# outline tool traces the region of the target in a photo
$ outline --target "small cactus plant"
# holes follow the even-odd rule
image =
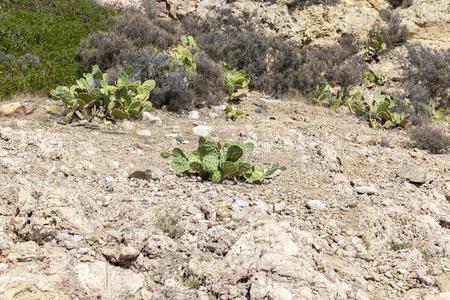
[[[266,179],[278,174],[286,169],[276,164],[266,169],[259,165],[253,165],[249,163],[254,149],[254,145],[250,143],[246,144],[235,142],[227,142],[223,144],[214,142],[201,137],[199,141],[198,149],[187,156],[181,149],[176,148],[171,152],[162,152],[161,155],[164,158],[172,157],[172,168],[179,173],[192,173],[200,175],[202,179],[211,181],[214,183],[220,183],[225,179],[243,179],[251,183],[260,184]]]

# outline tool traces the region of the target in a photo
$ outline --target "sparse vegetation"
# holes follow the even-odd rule
[[[428,150],[432,153],[440,153],[444,151],[450,147],[450,135],[446,134],[442,127],[436,124],[427,123],[413,129],[411,132],[411,138],[416,144],[420,148]]]
[[[387,76],[382,73],[382,72],[371,69],[365,71],[365,77],[367,81],[371,84],[379,86],[382,86],[388,83],[389,80],[388,80]]]
[[[233,104],[228,104],[225,109],[225,111],[227,119],[229,119],[233,121],[237,120],[239,117],[244,115],[244,111],[238,106],[232,105]]]
[[[369,63],[375,62],[379,62],[381,54],[386,50],[386,45],[384,42],[384,38],[379,35],[377,35],[370,41],[368,46],[364,49],[364,60]]]
[[[411,242],[407,241],[406,242],[402,242],[398,243],[394,242],[391,243],[391,248],[393,251],[397,251],[397,252],[402,250],[411,249],[413,245],[412,244]]]
[[[183,283],[186,287],[193,289],[197,289],[201,286],[202,286],[206,278],[193,275],[190,275],[184,278]]]
[[[260,183],[286,169],[275,164],[266,169],[259,165],[253,165],[249,163],[255,146],[251,143],[245,144],[234,142],[217,143],[201,137],[198,143],[198,149],[187,156],[181,149],[176,148],[171,152],[164,152],[160,155],[165,158],[173,157],[172,164],[172,168],[179,173],[186,173],[197,174],[204,180],[209,180],[215,183],[220,183],[225,179],[244,179],[250,183],[260,184]]]
[[[159,228],[168,236],[173,239],[176,239],[181,237],[184,233],[184,229],[181,224],[179,224],[180,217],[177,215],[163,215],[158,221]]]

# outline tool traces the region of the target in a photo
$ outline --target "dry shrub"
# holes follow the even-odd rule
[[[444,132],[444,129],[438,125],[427,123],[413,129],[410,134],[411,138],[416,144],[420,148],[428,150],[432,153],[440,153],[446,150],[450,145],[450,136]]]

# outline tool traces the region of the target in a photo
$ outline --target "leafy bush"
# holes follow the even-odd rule
[[[149,100],[150,92],[155,88],[155,83],[152,79],[144,82],[129,82],[128,74],[122,73],[117,80],[116,85],[109,85],[109,80],[107,74],[103,74],[100,70],[98,66],[94,66],[91,73],[84,74],[82,79],[77,80],[77,84],[70,87],[63,86],[59,86],[51,92],[52,97],[63,102],[67,110],[66,122],[72,122],[73,118],[84,119],[96,117],[114,119],[114,120],[140,116],[142,112],[150,110],[152,106]]]
[[[147,8],[145,14],[140,11],[131,9],[125,10],[124,15],[113,18],[110,31],[91,34],[82,44],[80,54],[81,60],[86,68],[97,63],[114,80],[125,70],[132,66],[134,71],[130,74],[130,79],[143,81],[150,78],[156,81],[156,87],[151,95],[152,101],[157,107],[165,107],[170,110],[176,111],[200,107],[206,105],[216,105],[224,100],[224,72],[222,64],[213,60],[197,46],[195,39],[190,36],[180,36],[179,24],[175,21],[162,21],[157,17],[152,5],[152,1],[146,1]]]
[[[420,148],[428,150],[433,153],[439,153],[447,149],[450,145],[450,136],[444,132],[443,127],[442,129],[439,125],[435,125],[427,123],[413,129],[410,134],[411,138],[416,144]]]
[[[171,152],[164,152],[160,155],[165,158],[173,157],[172,163],[172,167],[176,172],[183,173],[192,173],[199,174],[203,180],[209,180],[215,183],[221,183],[224,179],[231,178],[244,178],[247,182],[260,184],[266,179],[286,168],[275,165],[267,169],[257,165],[253,165],[249,163],[253,152],[254,144],[243,144],[235,142],[227,142],[223,144],[207,140],[201,136],[198,149],[187,156],[181,149],[176,148]]]
[[[48,93],[56,84],[67,84],[77,79],[82,74],[82,69],[77,57],[80,40],[87,36],[90,31],[106,28],[108,17],[112,15],[112,11],[94,4],[91,0],[44,0],[40,1],[20,0],[2,1],[0,12],[0,98],[22,92],[33,93]]]

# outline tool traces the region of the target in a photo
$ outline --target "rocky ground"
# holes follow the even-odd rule
[[[226,121],[221,109],[200,110],[199,120],[155,110],[143,120],[108,126],[79,126],[58,124],[57,117],[45,113],[52,100],[38,99],[25,102],[15,115],[0,117],[0,299],[347,299],[450,299],[450,155],[432,155],[413,148],[404,131],[381,131],[369,128],[365,122],[350,115],[308,105],[297,99],[279,102],[252,93],[245,106],[248,115],[234,122]],[[242,182],[208,183],[192,177],[178,176],[171,171],[169,163],[158,154],[175,146],[194,149],[198,137],[192,131],[198,125],[209,125],[211,139],[251,141],[257,145],[255,161],[282,163],[289,170],[264,185],[250,185]]]

